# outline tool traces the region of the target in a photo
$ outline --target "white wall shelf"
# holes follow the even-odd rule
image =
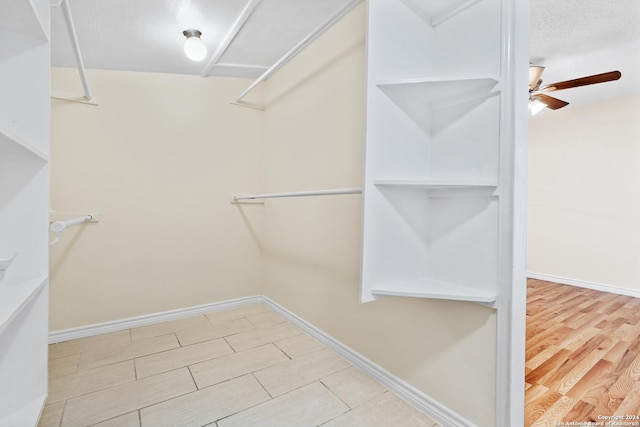
[[[481,303],[491,305],[496,302],[497,297],[496,293],[479,290],[472,287],[455,284],[431,278],[427,277],[408,281],[375,286],[370,290],[374,295],[389,296],[397,296],[423,298],[440,299],[464,301]]]
[[[493,78],[485,78],[463,79],[444,80],[423,78],[415,79],[400,79],[377,83],[378,86],[393,99],[401,103],[406,99],[412,99],[420,101],[415,105],[421,106],[430,110],[436,110],[443,107],[460,103],[489,94],[499,82]]]
[[[0,156],[7,157],[11,156],[14,157],[25,155],[24,156],[33,158],[38,161],[45,163],[49,161],[48,155],[42,152],[35,146],[23,139],[16,136],[12,136],[7,132],[0,130]]]
[[[47,396],[48,395],[41,395],[22,407],[17,411],[9,415],[3,419],[0,418],[0,426],[34,426],[38,423],[40,411],[44,406]]]
[[[455,1],[449,0],[434,0],[427,2],[416,0],[402,0],[408,7],[432,26],[435,27],[443,23],[476,4],[482,0],[459,0]]]
[[[37,8],[30,0],[22,0],[20,1],[6,1],[0,2],[0,40],[10,40],[10,43],[0,43],[0,60],[13,56],[40,44],[48,42],[48,18],[40,15],[44,12]]]
[[[5,280],[0,283],[0,335],[4,330],[11,322],[28,304],[32,299],[47,283],[47,276],[25,281],[17,281]]]
[[[411,180],[373,179],[373,184],[377,186],[400,187],[418,189],[428,191],[453,190],[486,190],[493,191],[497,189],[497,183],[468,182],[438,181]]]

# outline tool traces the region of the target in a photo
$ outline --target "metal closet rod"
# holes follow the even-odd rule
[[[358,4],[363,0],[350,0],[333,15],[326,20],[311,33],[290,50],[260,76],[243,92],[238,96],[233,98],[233,102],[243,105],[240,101],[247,95],[260,83],[265,80],[296,55],[309,44],[337,22]]]
[[[67,27],[70,36],[73,49],[84,92],[84,96],[86,100],[91,100],[92,98],[89,88],[86,75],[85,68],[82,57],[74,24],[68,0],[61,0],[59,5],[62,6]]]
[[[362,194],[362,188],[346,188],[342,189],[317,190],[309,191],[288,192],[282,193],[273,193],[250,195],[233,196],[233,201],[250,200],[256,199],[279,198],[292,197],[315,196],[337,195],[358,194]]]
[[[60,239],[60,235],[66,228],[94,220],[94,215],[88,213],[87,215],[63,221],[57,221],[52,223],[50,227],[51,231],[55,233],[56,235],[55,239],[49,243],[51,245],[55,244]]]

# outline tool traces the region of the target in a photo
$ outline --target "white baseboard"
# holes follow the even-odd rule
[[[316,327],[288,310],[267,297],[263,296],[265,305],[281,315],[311,336],[368,374],[381,384],[398,395],[412,405],[428,415],[445,427],[474,427],[474,424],[399,378]]]
[[[395,393],[410,404],[431,417],[445,427],[476,427],[473,423],[431,398],[422,392],[342,343],[265,296],[254,296],[153,314],[52,332],[49,333],[49,344],[137,327],[174,320],[257,303],[262,303],[288,320],[314,338],[343,357],[355,366],[361,369],[387,388]]]
[[[49,344],[55,343],[107,333],[132,328],[190,317],[221,310],[225,310],[251,304],[264,303],[262,296],[252,296],[180,309],[146,315],[119,320],[50,332],[49,335]]]
[[[544,274],[533,272],[527,272],[527,277],[529,278],[553,282],[600,291],[605,292],[640,298],[640,290],[636,290],[618,287],[606,284],[597,283],[562,277],[560,277]]]

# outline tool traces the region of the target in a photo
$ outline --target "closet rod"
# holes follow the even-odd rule
[[[53,232],[57,235],[54,240],[50,242],[50,245],[56,244],[60,237],[60,235],[66,228],[84,223],[84,222],[88,222],[94,220],[94,216],[90,214],[88,215],[67,220],[63,221],[57,221],[52,223],[50,227],[52,232]]]
[[[207,77],[220,58],[227,49],[230,44],[235,38],[255,9],[260,1],[261,0],[249,0],[240,14],[234,23],[234,24],[209,62],[201,74],[201,77]]]
[[[83,61],[74,24],[73,21],[68,0],[62,0],[61,5],[63,9],[64,15],[71,41],[80,77],[84,91],[84,98],[91,101],[92,97],[89,88],[85,71],[85,67]]]
[[[279,198],[292,197],[315,196],[337,195],[356,194],[362,194],[362,188],[345,188],[343,189],[317,190],[309,191],[290,192],[249,195],[233,196],[233,201],[250,200],[256,199]]]
[[[311,33],[290,50],[260,76],[243,92],[238,96],[233,98],[234,103],[241,105],[243,105],[240,101],[260,83],[265,80],[307,46],[344,16],[358,4],[363,0],[348,0],[346,4],[333,15],[326,20]]]

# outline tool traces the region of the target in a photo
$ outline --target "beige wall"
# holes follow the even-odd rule
[[[536,116],[530,120],[529,171],[529,191],[528,272],[640,291],[640,94],[585,106],[570,106],[565,109]]]
[[[268,200],[265,204],[265,273],[264,294],[424,392],[480,426],[493,426],[495,422],[495,368],[496,322],[494,310],[470,303],[389,298],[366,304],[359,304],[359,283],[362,198],[358,195]],[[264,139],[264,183],[266,192],[362,186],[364,123],[365,6],[361,5],[315,42],[267,82]]]
[[[51,247],[51,330],[57,330],[241,297],[260,293],[261,265],[260,248],[245,222],[250,219],[253,229],[261,228],[260,218],[248,211],[245,218],[230,201],[233,192],[258,188],[260,180],[262,114],[258,111],[230,105],[229,101],[249,84],[250,80],[90,70],[88,76],[92,91],[101,101],[99,107],[58,101],[52,102],[52,175],[51,208],[57,213],[101,212],[101,222],[75,227],[64,232],[58,244]],[[77,69],[52,69],[52,89],[81,92]]]

